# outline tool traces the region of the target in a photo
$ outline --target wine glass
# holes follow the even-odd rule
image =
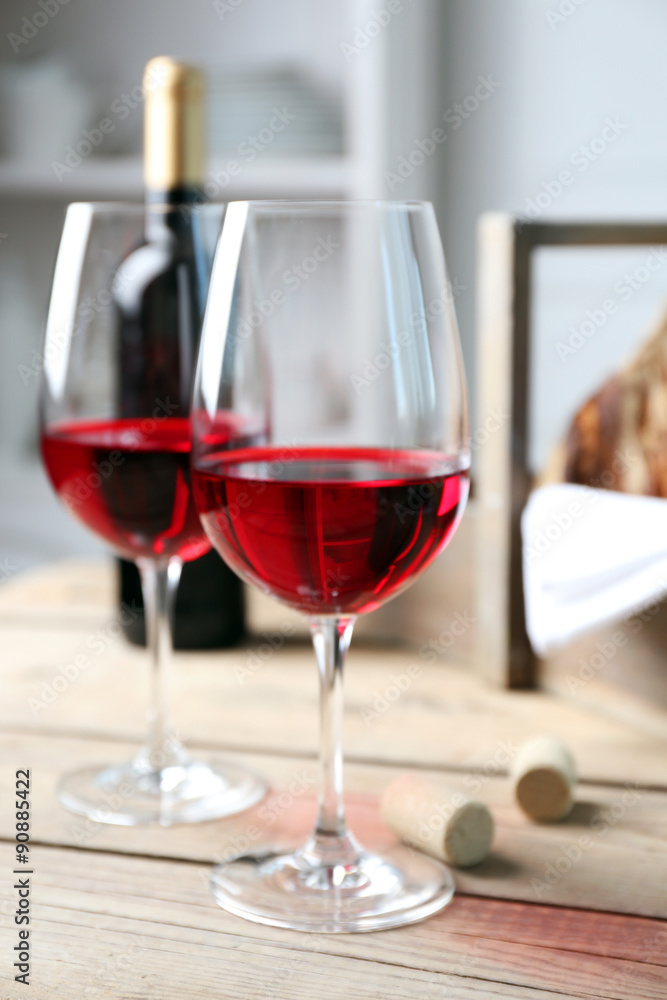
[[[68,207],[59,250],[47,325],[40,407],[42,457],[54,489],[71,514],[109,544],[115,554],[135,561],[140,571],[152,668],[148,739],[131,761],[101,769],[90,767],[65,777],[59,788],[59,799],[68,809],[98,821],[124,825],[193,822],[226,815],[245,809],[264,794],[264,785],[254,776],[232,765],[210,765],[191,758],[168,724],[165,705],[165,675],[171,653],[171,620],[182,564],[210,550],[192,501],[190,473],[190,409],[193,373],[202,311],[215,244],[223,218],[223,207],[140,206],[79,203]]]
[[[241,202],[229,204],[216,252],[203,326],[193,405],[193,488],[196,505],[210,541],[240,577],[308,617],[321,681],[321,736],[319,808],[315,830],[305,845],[287,852],[278,848],[233,859],[214,870],[212,892],[223,908],[254,921],[308,931],[341,932],[373,930],[414,922],[442,908],[453,895],[453,880],[443,864],[400,845],[380,855],[361,846],[346,826],[343,808],[341,738],[343,665],[356,616],[373,610],[403,590],[442,551],[456,529],[467,498],[469,459],[465,380],[444,257],[433,208],[429,203],[340,203]],[[233,424],[237,437],[222,448],[217,445],[217,427]]]

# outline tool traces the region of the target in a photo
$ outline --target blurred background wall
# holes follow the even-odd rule
[[[53,264],[66,203],[75,199],[141,199],[141,74],[146,60],[164,52],[203,63],[210,70],[208,194],[219,200],[248,197],[423,198],[435,201],[449,263],[471,387],[474,381],[475,265],[476,220],[482,211],[500,209],[541,218],[664,218],[667,214],[667,133],[665,129],[667,5],[658,0],[334,0],[54,0],[23,0],[0,7],[0,548],[16,566],[97,548],[52,500],[36,461],[36,378]],[[625,292],[626,278],[642,270],[647,251],[543,252],[538,259],[532,443],[534,465],[539,468],[575,406],[629,353],[667,296],[667,263]],[[620,307],[581,347],[569,353],[562,346],[611,295]],[[275,108],[286,109],[290,124],[267,141],[266,128]],[[105,118],[114,126],[95,144],[98,126]],[[230,177],[229,160],[241,162],[240,172]]]

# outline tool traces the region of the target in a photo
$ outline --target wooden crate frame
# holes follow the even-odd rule
[[[474,472],[479,508],[479,530],[477,534],[476,568],[481,670],[496,685],[513,688],[531,688],[537,684],[537,660],[528,640],[525,623],[520,519],[532,486],[528,457],[530,394],[529,380],[531,339],[532,253],[540,247],[598,247],[667,244],[667,222],[534,222],[503,213],[487,213],[480,218],[478,234],[477,404],[479,430],[489,418],[494,431],[482,435],[475,453]]]

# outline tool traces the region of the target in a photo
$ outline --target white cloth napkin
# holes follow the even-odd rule
[[[531,496],[522,517],[524,584],[527,630],[534,651],[543,654],[599,626],[625,619],[667,596],[667,501],[566,484],[539,487]]]

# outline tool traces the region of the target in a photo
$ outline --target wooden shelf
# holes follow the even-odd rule
[[[241,198],[300,197],[352,197],[354,188],[357,164],[348,157],[310,157],[266,159],[245,167],[225,185],[223,172],[230,157],[218,157],[211,162],[208,176],[219,189],[213,200],[232,200]],[[12,196],[63,198],[70,200],[74,197],[105,199],[111,197],[140,198],[142,190],[142,170],[140,157],[90,158],[59,179],[50,165],[28,163],[12,159],[0,159],[0,198]]]

